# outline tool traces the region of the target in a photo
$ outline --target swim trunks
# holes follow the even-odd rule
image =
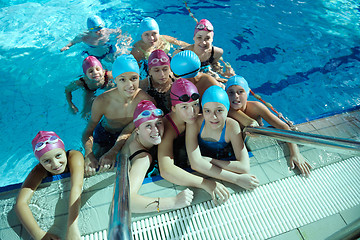
[[[121,132],[122,131],[120,131],[116,133],[111,133],[106,130],[102,125],[102,121],[100,121],[94,130],[93,135],[94,143],[96,143],[100,145],[102,147],[113,147],[117,139]]]

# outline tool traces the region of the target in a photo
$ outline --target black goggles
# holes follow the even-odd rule
[[[183,76],[197,72],[201,69],[199,68],[195,70],[187,73],[178,75],[174,73],[174,76],[177,78],[183,77]]]
[[[170,99],[173,100],[179,100],[183,102],[188,102],[191,98],[194,101],[198,100],[200,97],[201,96],[197,93],[193,93],[190,97],[188,94],[186,94],[179,96],[171,92],[171,94],[172,94],[177,97],[179,98],[177,99]]]

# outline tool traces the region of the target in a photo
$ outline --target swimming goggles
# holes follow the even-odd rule
[[[183,102],[188,102],[191,98],[194,101],[198,100],[200,97],[201,96],[197,93],[193,93],[190,97],[188,94],[186,94],[179,96],[171,92],[171,94],[172,94],[177,97],[179,98],[177,99],[170,99],[173,100],[179,100]]]
[[[183,77],[183,76],[197,72],[201,69],[199,68],[196,69],[196,70],[183,74],[178,75],[174,73],[174,76],[177,78]]]
[[[156,109],[152,110],[145,110],[139,114],[137,118],[132,121],[135,122],[143,118],[146,118],[151,116],[152,115],[156,116],[154,117],[159,117],[163,116],[163,111],[160,109]]]
[[[169,61],[170,60],[166,57],[162,57],[160,58],[153,58],[150,62],[150,64],[157,64],[160,60],[160,62],[165,63]]]
[[[212,25],[206,25],[201,23],[197,25],[196,28],[196,29],[201,30],[213,31],[214,30]]]
[[[93,30],[99,29],[100,30],[105,26],[103,25],[98,25],[100,26],[97,26],[87,29],[92,31]]]
[[[58,142],[59,140],[62,141],[61,139],[56,136],[50,136],[47,140],[43,142],[39,142],[35,145],[34,149],[34,153],[35,151],[39,151],[45,148],[46,146],[46,144],[53,144]]]

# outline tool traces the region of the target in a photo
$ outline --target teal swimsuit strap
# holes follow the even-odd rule
[[[225,124],[221,134],[220,138],[218,142],[224,142],[224,143],[226,142],[225,139],[226,125],[226,121]],[[201,138],[201,133],[202,133],[205,122],[205,120],[203,120],[200,130],[199,134]]]

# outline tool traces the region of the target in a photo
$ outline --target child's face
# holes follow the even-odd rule
[[[103,79],[105,74],[105,71],[99,66],[93,66],[89,68],[88,68],[86,72],[86,76],[91,80],[99,81]]]
[[[62,149],[61,148],[57,148],[49,151],[42,155],[39,160],[40,164],[49,172],[55,175],[60,174],[64,172],[66,168],[67,162],[66,152]]]
[[[176,104],[175,107],[173,105],[172,110],[185,122],[191,124],[195,122],[200,111],[199,100],[198,100],[191,102],[187,102]]]
[[[151,75],[153,81],[154,81],[159,84],[163,84],[167,82],[169,78],[170,72],[170,68],[168,65],[164,65],[162,66],[156,66],[151,68],[149,72],[149,75]]]
[[[159,33],[157,31],[154,30],[143,32],[141,36],[143,41],[147,44],[151,45],[151,46],[155,45],[159,38]]]
[[[163,123],[161,118],[158,118],[153,120],[147,121],[143,123],[139,126],[139,137],[141,138],[142,142],[144,142],[149,145],[157,145],[161,143],[161,139],[163,135],[164,131],[164,128]]]
[[[213,37],[213,32],[202,31],[198,31],[200,32],[197,32],[193,39],[194,39],[194,45],[198,48],[202,50],[206,50],[211,48],[212,47]]]
[[[115,81],[119,90],[120,91],[124,93],[126,97],[132,97],[136,92],[139,86],[139,76],[137,73],[133,72],[126,72],[120,75],[115,78]]]
[[[224,127],[228,112],[226,108],[223,104],[216,102],[208,102],[204,104],[203,110],[203,114],[205,121],[209,127],[210,126],[213,129],[223,128]]]
[[[227,93],[229,97],[230,103],[231,108],[232,108],[235,110],[242,110],[245,108],[247,101],[247,94],[243,87],[242,87],[238,85],[232,85],[227,89]]]

